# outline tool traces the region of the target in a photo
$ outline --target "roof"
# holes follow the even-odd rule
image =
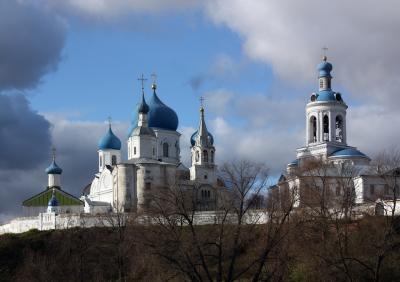
[[[198,130],[196,130],[192,135],[190,139],[190,142],[192,146],[194,146],[196,141],[196,138],[198,134]],[[215,144],[214,143],[214,139],[213,135],[209,132],[207,130],[208,134],[208,138],[210,142],[211,145]]]
[[[347,157],[368,158],[368,159],[370,158],[363,153],[359,151],[354,148],[345,148],[347,149],[343,149],[336,151],[329,156],[335,158]]]
[[[43,191],[24,201],[23,201],[22,205],[26,207],[30,207],[39,206],[47,207],[51,198],[52,198],[52,193],[53,195],[52,189],[45,189],[47,190]],[[84,203],[74,196],[60,189],[54,189],[54,194],[57,199],[59,205],[61,206],[80,205],[84,205],[82,204]]]
[[[317,69],[319,72],[319,77],[329,77],[331,76],[330,73],[332,70],[332,64],[326,61],[326,57],[324,57],[324,61],[319,64],[318,63]]]
[[[98,149],[101,150],[105,150],[109,149],[120,150],[121,148],[121,142],[119,138],[112,132],[111,125],[110,125],[108,130],[106,134],[101,138],[98,145]]]
[[[317,93],[316,98],[317,101],[337,101],[335,96],[335,92],[331,90],[322,90]]]
[[[59,203],[55,195],[55,193],[52,193],[52,196],[48,202],[48,206],[54,207],[59,206]]]
[[[162,129],[176,131],[178,127],[178,118],[176,112],[172,109],[163,103],[158,97],[154,88],[153,94],[150,99],[148,103],[150,109],[148,115],[148,121],[149,127],[160,128]]]
[[[60,174],[62,173],[62,169],[57,165],[54,159],[53,160],[49,167],[47,168],[46,168],[45,172],[48,174]]]
[[[299,160],[297,159],[295,160],[294,160],[287,165],[291,166],[298,166]]]
[[[149,111],[149,107],[146,102],[144,97],[144,93],[142,93],[142,100],[138,108],[138,112],[140,113],[147,114]]]
[[[138,126],[132,130],[131,135],[132,137],[133,135],[137,136],[150,135],[148,136],[156,137],[155,133],[154,132],[152,128],[147,127]]]

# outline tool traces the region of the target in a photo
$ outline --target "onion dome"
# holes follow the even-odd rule
[[[333,68],[331,63],[327,62],[327,58],[325,55],[323,58],[323,62],[321,62],[317,67],[318,72],[319,70],[319,77],[331,77],[330,72],[332,71],[332,67]]]
[[[148,126],[150,127],[163,129],[167,130],[176,131],[178,127],[178,118],[176,112],[172,109],[164,104],[158,97],[156,93],[156,86],[154,83],[152,86],[153,91],[153,95],[151,97],[149,101],[149,107],[150,109],[148,115]]]
[[[330,157],[337,158],[353,158],[351,157],[358,158],[365,158],[369,159],[370,158],[363,153],[359,151],[354,148],[345,148],[347,149],[342,149],[335,152],[330,155]]]
[[[149,111],[149,107],[146,102],[144,97],[144,93],[142,93],[142,100],[140,104],[139,103],[138,112],[139,113],[147,114]]]
[[[98,144],[98,149],[101,150],[105,150],[109,149],[120,150],[121,148],[121,142],[119,138],[113,133],[111,127],[111,123],[107,132],[100,140]]]
[[[59,206],[59,203],[55,195],[55,191],[53,188],[52,196],[49,200],[48,205],[50,207],[55,207]]]
[[[62,174],[62,170],[56,163],[54,157],[53,160],[49,167],[45,170],[47,174]]]

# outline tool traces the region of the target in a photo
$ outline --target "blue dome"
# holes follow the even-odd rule
[[[174,110],[165,105],[158,97],[155,90],[149,101],[149,107],[150,109],[148,115],[148,123],[149,127],[158,128],[168,130],[176,131],[178,127],[178,119],[177,115]]]
[[[100,139],[98,146],[98,149],[101,150],[105,150],[109,149],[120,150],[121,148],[121,142],[119,138],[113,133],[110,126],[108,130],[108,131],[104,137]]]
[[[56,197],[55,196],[54,191],[53,194],[48,203],[48,206],[55,207],[55,206],[59,206],[59,203]]]
[[[316,97],[316,101],[336,101],[335,92],[334,92],[330,90],[323,90],[318,92]]]
[[[297,159],[295,160],[294,160],[287,165],[291,166],[298,166],[299,160]]]
[[[56,163],[54,159],[53,161],[48,168],[45,169],[47,170],[45,170],[47,174],[61,174],[62,172],[62,170]]]
[[[142,94],[142,102],[139,104],[138,109],[138,113],[140,113],[147,114],[149,111],[149,107],[146,102],[144,96],[144,94]]]
[[[333,153],[332,153],[330,157],[359,157],[368,158],[366,155],[359,151],[353,148],[349,148],[345,149],[339,150]]]
[[[332,67],[333,68],[331,63],[327,62],[324,59],[324,61],[319,64],[318,63],[317,69],[319,72],[319,77],[324,77],[329,76],[329,77],[331,76],[330,73],[332,71]]]
[[[193,146],[195,145],[195,141],[198,131],[195,131],[192,135],[190,139],[191,145]],[[212,146],[214,143],[214,139],[211,133],[208,132],[208,137],[211,143]]]

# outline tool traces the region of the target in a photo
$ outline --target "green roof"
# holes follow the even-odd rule
[[[52,196],[52,189],[46,189],[46,190],[24,201],[23,201],[22,205],[26,207],[42,206],[46,206],[47,207],[49,201]],[[54,188],[55,190],[55,196],[57,199],[60,206],[81,205],[85,204],[80,200],[72,195],[58,188]]]

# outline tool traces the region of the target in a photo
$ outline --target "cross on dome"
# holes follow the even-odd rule
[[[143,77],[145,76],[142,74],[140,78],[137,79],[140,81],[141,81],[142,92],[144,92],[144,82],[148,79]]]
[[[202,109],[204,107],[204,103],[205,99],[203,96],[199,96],[201,97],[199,98],[201,107]]]
[[[152,88],[154,90],[157,88],[156,83],[157,78],[157,74],[153,72],[151,75],[152,81],[151,89]]]
[[[323,61],[327,61],[327,57],[326,54],[328,50],[328,47],[324,46],[323,48],[322,46],[323,56]]]

